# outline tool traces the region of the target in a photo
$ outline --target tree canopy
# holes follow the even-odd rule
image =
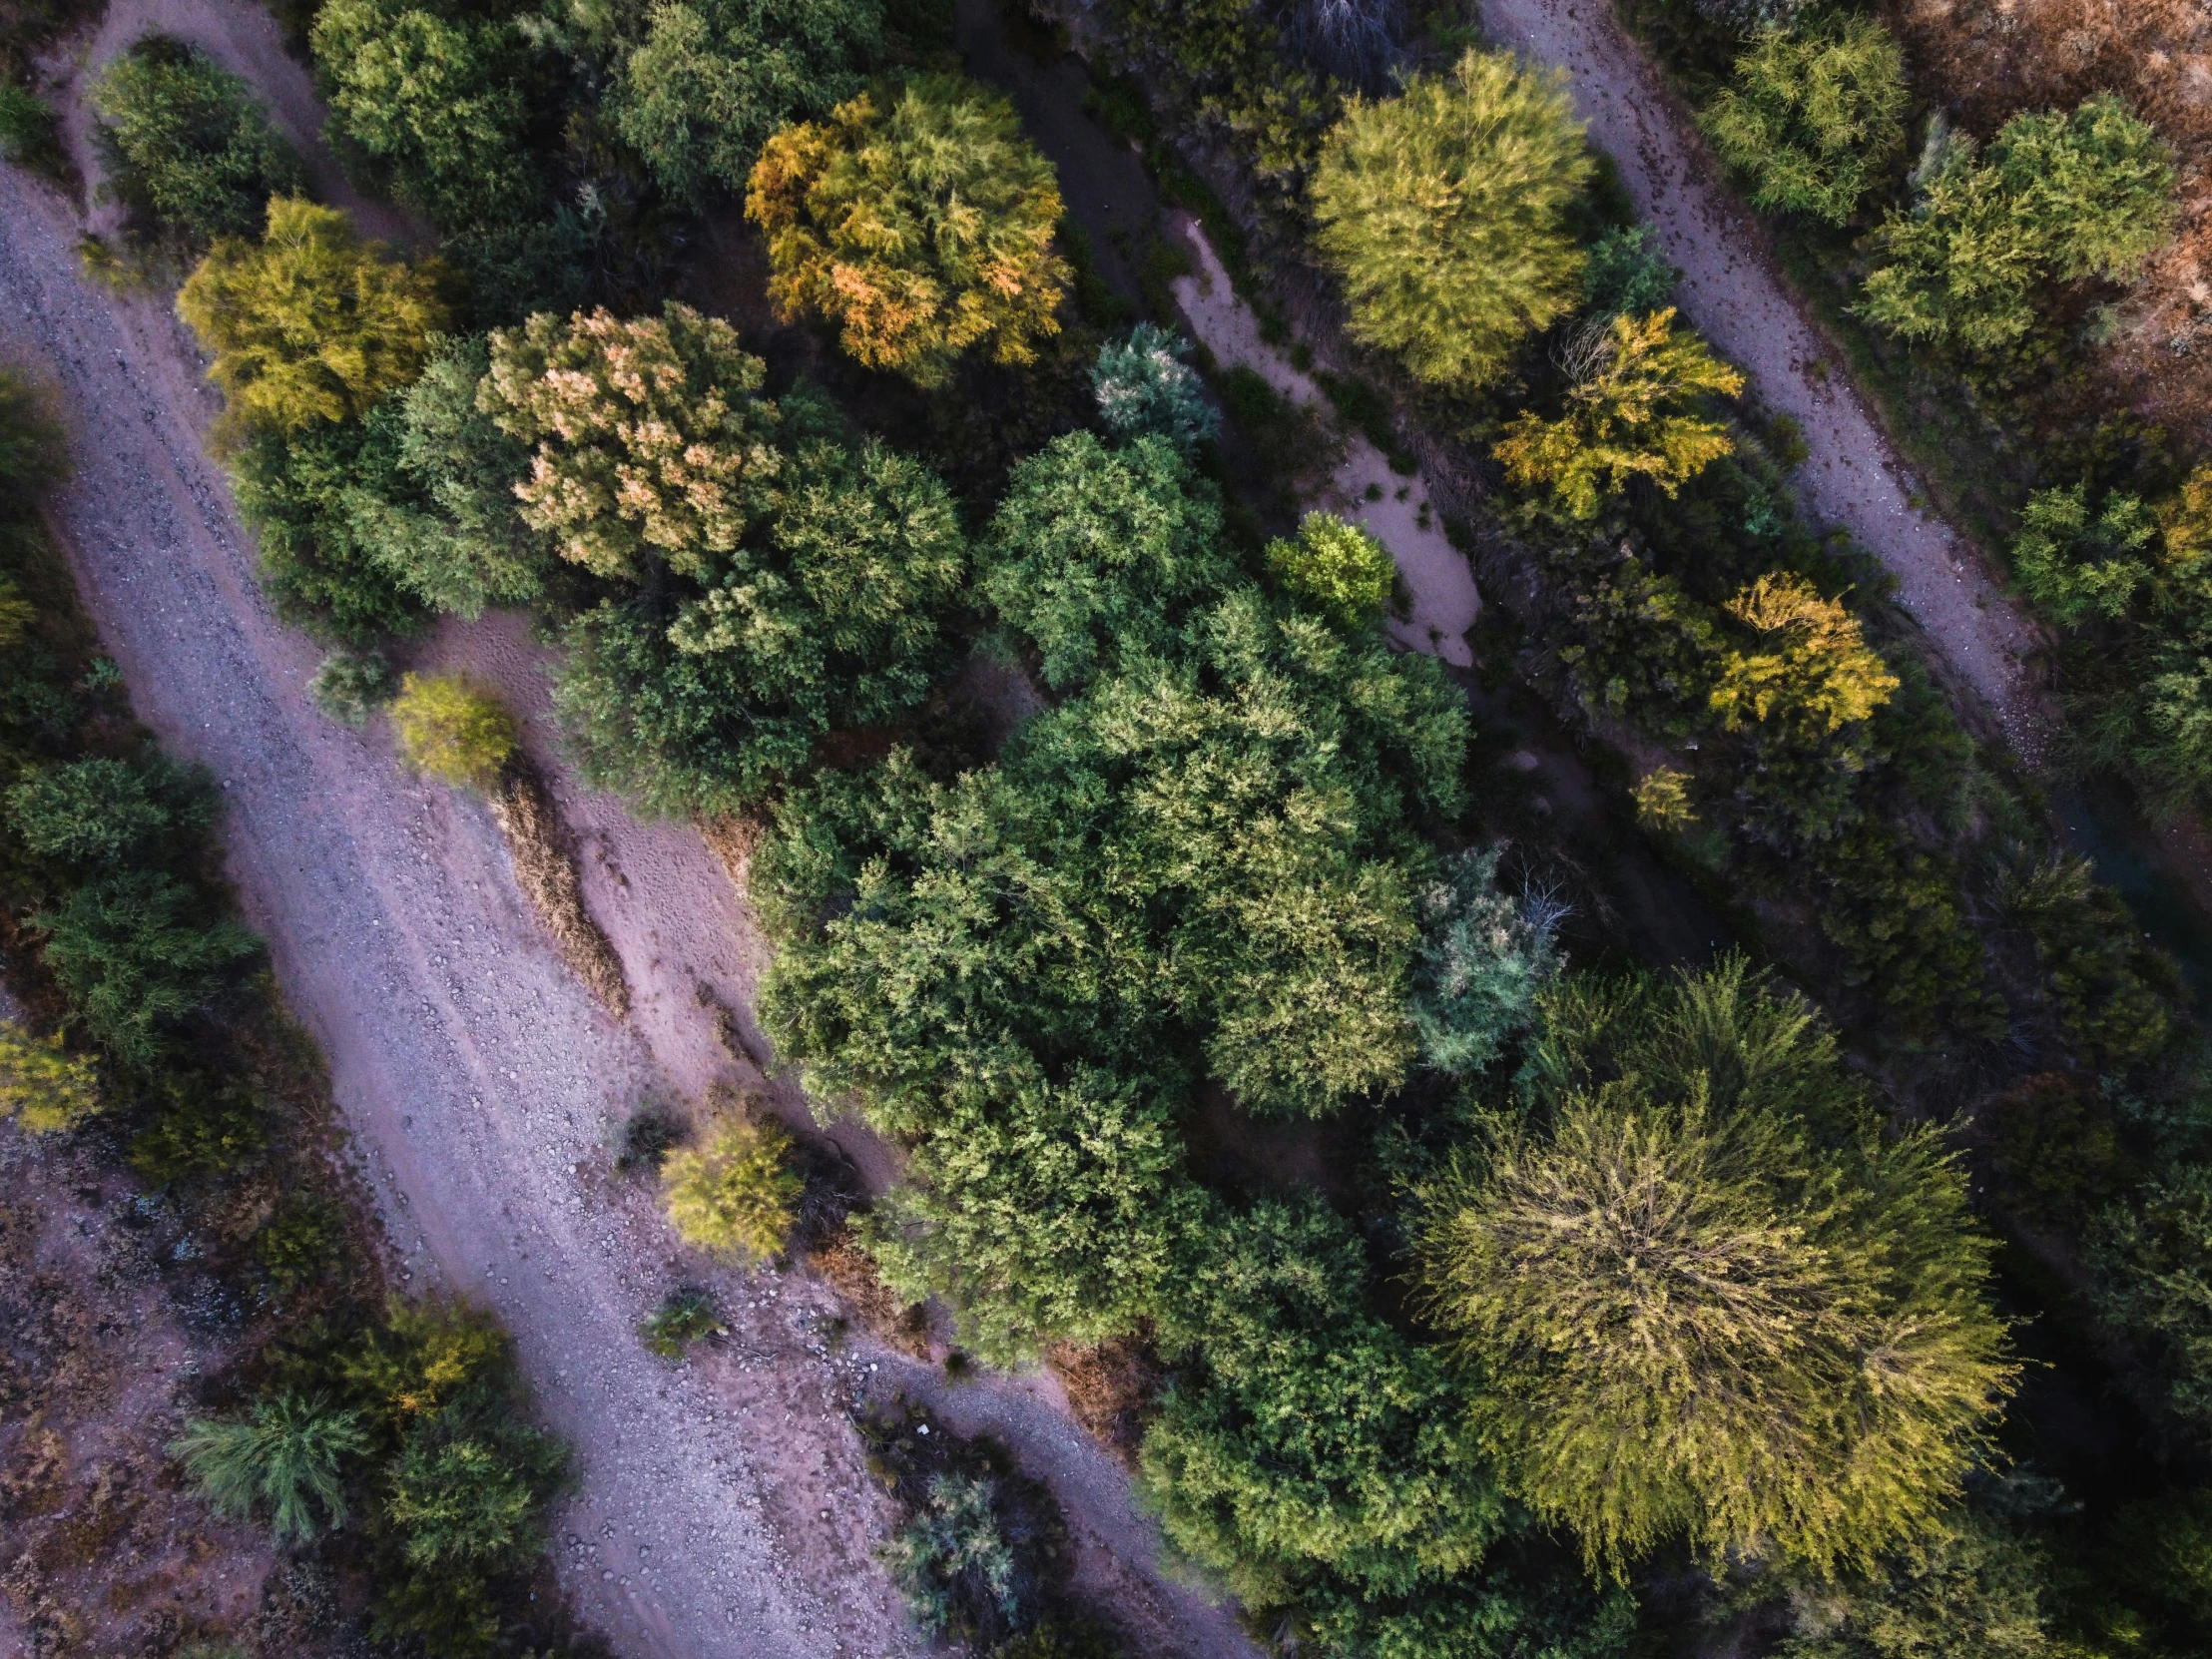
[[[1448,76],[1415,76],[1390,100],[1353,99],[1324,148],[1312,185],[1317,248],[1344,280],[1357,336],[1399,357],[1418,378],[1444,384],[1477,385],[1497,377],[1522,339],[1572,310],[1579,298],[1583,257],[1565,221],[1594,167],[1565,93],[1563,74],[1525,68],[1511,54],[1467,52]]]
[[[1530,1072],[1536,1115],[1507,1124],[1428,1192],[1419,1251],[1432,1319],[1456,1339],[1474,1383],[1466,1405],[1516,1493],[1540,1513],[1573,1526],[1590,1560],[1613,1567],[1678,1534],[1708,1557],[1779,1554],[1824,1572],[1861,1568],[1936,1529],[2012,1381],[2001,1324],[1985,1302],[1989,1244],[1973,1230],[1959,1173],[1930,1128],[1888,1139],[1809,1007],[1760,985],[1737,960],[1708,973],[1658,980],[1568,982],[1548,995]]]
[[[837,106],[825,121],[789,127],[770,138],[751,177],[746,211],[769,238],[772,297],[786,315],[817,314],[838,325],[842,348],[864,365],[897,371],[924,386],[943,384],[962,353],[979,349],[1003,364],[1030,362],[1038,340],[1059,332],[1057,309],[1072,274],[1052,245],[1063,206],[1051,166],[1023,136],[1010,101],[958,75],[924,75],[871,91]]]
[[[1735,66],[1735,81],[1707,107],[1700,121],[1729,166],[1753,181],[1752,203],[1761,209],[1804,213],[1842,226],[1905,152],[1905,115],[1910,102],[1901,50],[1882,23],[1870,17],[1850,17],[1826,28],[1801,33],[1779,28],[1763,29]]]
[[[157,234],[175,233],[196,247],[222,237],[251,238],[261,235],[270,198],[300,195],[303,178],[297,155],[275,134],[244,80],[219,68],[203,50],[165,35],[143,37],[99,74],[89,98],[101,121],[95,136],[109,177],[106,188]]]

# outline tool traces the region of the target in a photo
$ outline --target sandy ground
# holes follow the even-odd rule
[[[1916,481],[1883,436],[1827,347],[1759,255],[1760,235],[1718,185],[1640,49],[1620,31],[1605,0],[1480,0],[1480,17],[1493,38],[1537,62],[1562,66],[1591,137],[1616,159],[1627,191],[1653,224],[1665,256],[1684,271],[1680,306],[1723,355],[1743,368],[1766,405],[1799,421],[1810,456],[1797,478],[1807,506],[1818,521],[1846,529],[1893,573],[1899,602],[1928,633],[1936,654],[1995,716],[2014,749],[2032,763],[2045,753],[2051,720],[2045,700],[2024,664],[2042,642],[1974,548],[1922,506]]]
[[[1308,504],[1329,509],[1365,526],[1392,553],[1409,601],[1402,613],[1390,616],[1389,634],[1409,649],[1427,652],[1460,669],[1473,666],[1465,635],[1479,616],[1480,602],[1468,560],[1451,545],[1427,507],[1427,490],[1420,480],[1395,474],[1373,442],[1357,431],[1343,430],[1345,457],[1320,497]],[[1225,364],[1247,366],[1264,375],[1277,391],[1300,405],[1316,405],[1334,421],[1331,406],[1317,384],[1261,336],[1257,318],[1235,293],[1233,284],[1198,224],[1189,215],[1175,214],[1172,221],[1192,250],[1199,274],[1174,279],[1172,291],[1195,335]]]
[[[606,1143],[635,1104],[759,1075],[722,1045],[713,1002],[736,1009],[744,1032],[762,944],[719,866],[690,830],[634,823],[611,799],[578,795],[548,753],[538,654],[511,618],[441,633],[426,652],[501,679],[518,701],[555,792],[585,844],[586,897],[623,957],[638,1007],[621,1028],[561,969],[514,885],[497,833],[480,805],[401,774],[378,727],[357,735],[321,719],[303,696],[318,651],[270,613],[222,476],[202,448],[215,409],[191,346],[159,298],[113,298],[80,278],[72,246],[81,225],[50,187],[0,170],[0,350],[55,388],[79,470],[51,513],[108,647],[125,670],[142,719],[224,782],[230,866],[250,919],[267,934],[286,997],[323,1046],[340,1108],[411,1286],[451,1285],[483,1299],[507,1321],[552,1422],[577,1445],[577,1487],[557,1530],[564,1585],[626,1655],[903,1654],[922,1650],[870,1552],[888,1519],[845,1411],[856,1392],[908,1385],[959,1427],[991,1427],[1061,1496],[1080,1547],[1081,1576],[1147,1651],[1203,1656],[1252,1652],[1227,1610],[1163,1578],[1122,1470],[1075,1429],[1042,1378],[957,1384],[867,1346],[828,1341],[829,1294],[801,1277],[715,1275],[678,1253],[646,1192],[613,1179]],[[731,1317],[729,1344],[675,1369],[643,1352],[634,1325],[678,1277],[718,1284]],[[880,1172],[883,1155],[848,1132],[839,1139]]]

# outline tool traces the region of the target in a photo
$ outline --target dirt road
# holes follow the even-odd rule
[[[2048,718],[2042,697],[2021,664],[2038,646],[2037,636],[1972,549],[1939,520],[1914,505],[1919,486],[1881,434],[1847,377],[1759,254],[1760,236],[1713,181],[1641,50],[1620,31],[1607,0],[1480,0],[1481,19],[1494,39],[1539,63],[1562,66],[1593,140],[1614,156],[1630,196],[1653,224],[1666,257],[1683,270],[1681,308],[1725,356],[1743,368],[1766,405],[1799,421],[1810,456],[1798,475],[1802,493],[1816,520],[1845,528],[1896,576],[1899,602],[1926,629],[1937,657],[1993,712],[2014,749],[2033,763],[2047,747]]]
[[[1159,1578],[1123,1473],[1072,1427],[1041,1381],[951,1384],[859,1343],[833,1350],[822,1335],[827,1294],[801,1278],[715,1276],[732,1319],[729,1345],[678,1370],[645,1354],[633,1329],[674,1279],[702,1274],[677,1254],[647,1194],[611,1175],[609,1133],[638,1101],[753,1073],[721,1044],[711,1001],[747,1009],[763,949],[735,892],[690,830],[635,823],[605,798],[580,799],[550,763],[536,653],[511,619],[440,634],[428,655],[468,662],[511,686],[562,801],[586,838],[586,896],[623,956],[638,1007],[621,1028],[561,969],[517,891],[496,832],[479,805],[401,774],[378,727],[357,736],[320,718],[303,695],[318,652],[270,613],[222,476],[202,450],[214,406],[181,330],[157,297],[114,298],[78,276],[75,214],[48,186],[0,169],[0,352],[54,386],[79,470],[52,508],[91,610],[144,718],[177,753],[207,764],[224,785],[226,849],[249,918],[266,933],[286,998],[324,1046],[337,1097],[408,1279],[476,1294],[507,1320],[551,1419],[577,1445],[578,1487],[557,1528],[564,1585],[626,1655],[888,1655],[923,1651],[870,1552],[888,1519],[843,1408],[854,1391],[909,1384],[961,1426],[992,1426],[1061,1495],[1081,1550],[1082,1576],[1150,1651],[1211,1656],[1252,1652],[1227,1612]]]

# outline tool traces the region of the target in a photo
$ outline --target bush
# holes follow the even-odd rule
[[[260,950],[260,940],[234,918],[214,915],[207,897],[167,873],[142,867],[96,878],[50,909],[33,914],[31,923],[48,934],[43,956],[91,1038],[117,1058],[135,1067],[149,1067],[157,1058],[165,1029],[188,1017],[221,992],[231,969]]]
[[[1708,1559],[1775,1553],[1828,1574],[1934,1534],[2015,1374],[2003,1359],[2004,1329],[1983,1300],[1990,1246],[1973,1231],[1960,1175],[1931,1129],[1883,1143],[1869,1102],[1808,1006],[1749,980],[1740,960],[1668,982],[1584,983],[1549,993],[1529,1077],[1542,1118],[1507,1128],[1426,1194],[1419,1252],[1432,1318],[1457,1339],[1476,1387],[1467,1405],[1519,1496],[1541,1515],[1573,1526],[1590,1561],[1614,1570],[1680,1532]]]
[[[1000,1641],[1036,1622],[1039,1590],[1017,1539],[1009,1536],[994,1476],[946,1471],[930,1476],[921,1509],[877,1551],[918,1627],[930,1638],[962,1640],[978,1653],[1001,1653]]]
[[[2092,516],[2083,484],[2034,492],[2021,509],[2020,529],[2011,546],[2012,568],[2037,609],[2063,627],[2077,627],[2096,619],[2117,620],[2127,612],[2136,593],[2151,579],[2158,524],[2137,497],[2116,492],[2106,497]]]
[[[1139,322],[1123,342],[1103,344],[1090,374],[1101,422],[1118,437],[1133,438],[1149,434],[1161,437],[1187,455],[1219,431],[1219,414],[1204,398],[1202,380],[1184,360],[1190,348],[1178,333],[1149,322]]]
[[[2155,1351],[2166,1407],[2201,1440],[2212,1439],[2212,1167],[2187,1163],[2108,1210],[2092,1233],[2087,1254],[2100,1293],[2095,1304],[2102,1317],[2128,1338]]]
[[[97,756],[30,770],[5,796],[6,819],[31,852],[79,869],[116,869],[132,862],[157,862],[206,833],[213,820],[213,798],[206,779],[156,755],[133,762]]]
[[[1745,383],[1741,372],[1715,358],[1701,337],[1674,325],[1675,311],[1670,307],[1639,320],[1623,315],[1585,326],[1570,346],[1572,383],[1563,417],[1548,424],[1524,409],[1493,448],[1511,482],[1525,489],[1549,488],[1578,519],[1598,516],[1602,492],[1617,493],[1634,477],[1648,477],[1668,495],[1735,447],[1722,425],[1695,412],[1700,398],[1711,393],[1739,396]]]
[[[191,246],[202,247],[220,238],[259,238],[271,198],[301,196],[305,179],[297,155],[274,133],[246,81],[219,68],[204,50],[170,36],[143,37],[103,72],[90,89],[89,101],[103,122],[95,134],[114,196],[159,234],[178,235]]]
[[[772,297],[787,317],[816,313],[839,325],[842,349],[866,366],[897,371],[924,387],[945,385],[957,357],[979,347],[1000,363],[1030,363],[1038,340],[1059,332],[1056,310],[1072,275],[1051,244],[1063,207],[1050,164],[1023,138],[1011,102],[961,76],[925,75],[842,103],[826,122],[789,127],[769,140],[751,179],[746,211],[769,238]]]
[[[187,1075],[162,1078],[156,1087],[154,1121],[131,1139],[129,1161],[134,1172],[155,1188],[234,1174],[260,1157],[270,1144],[270,1120],[264,1103],[247,1084]]]
[[[693,0],[654,7],[644,38],[623,56],[605,104],[621,137],[643,157],[663,189],[672,196],[699,203],[715,186],[742,193],[765,140],[796,118],[814,118],[862,90],[851,64],[879,46],[883,14],[874,0]]]
[[[797,1221],[803,1180],[790,1161],[794,1146],[790,1135],[777,1125],[734,1116],[713,1129],[699,1147],[673,1149],[662,1162],[666,1207],[672,1225],[686,1243],[711,1254],[728,1255],[744,1261],[765,1261],[781,1254]]]
[[[72,1129],[104,1109],[96,1064],[91,1058],[68,1054],[58,1033],[42,1039],[13,1020],[0,1019],[0,1118],[13,1118],[27,1132],[40,1136]]]
[[[1567,313],[1579,297],[1583,259],[1564,220],[1594,168],[1564,89],[1564,75],[1524,69],[1510,54],[1468,52],[1448,77],[1415,76],[1393,100],[1353,100],[1327,142],[1311,188],[1318,249],[1345,281],[1356,336],[1399,356],[1416,377],[1435,383],[1476,386],[1500,375],[1521,340]]]
[[[58,117],[52,105],[34,91],[10,79],[0,78],[0,159],[15,165],[30,166],[50,165],[59,156]]]
[[[1700,122],[1727,164],[1753,182],[1752,204],[1762,210],[1804,213],[1843,226],[1903,155],[1909,92],[1905,82],[1903,55],[1883,24],[1870,17],[1849,17],[1806,35],[1773,28],[1761,31],[1752,48],[1735,64],[1735,82],[1708,106]]]
[[[1297,539],[1272,538],[1263,550],[1263,564],[1284,591],[1304,605],[1343,626],[1356,630],[1373,626],[1390,599],[1397,573],[1388,550],[1371,533],[1330,513],[1315,511],[1304,515]]]
[[[273,1534],[278,1545],[305,1542],[322,1526],[336,1527],[346,1520],[341,1474],[342,1461],[365,1450],[369,1438],[353,1413],[333,1410],[325,1401],[284,1391],[255,1401],[242,1419],[194,1421],[170,1447],[217,1512],[240,1517],[263,1505],[270,1511]]]
[[[219,242],[178,292],[177,309],[213,357],[209,373],[226,394],[233,430],[265,427],[277,432],[359,416],[388,391],[415,379],[429,354],[429,338],[448,321],[436,270],[384,258],[377,245],[360,243],[344,213],[277,197],[269,203],[266,235],[258,246],[227,237]]]
[[[376,710],[391,701],[397,690],[388,660],[378,651],[341,648],[325,656],[308,685],[309,697],[325,715],[350,727],[361,727]]]
[[[1610,230],[1589,248],[1583,275],[1583,308],[1593,317],[1609,319],[1621,315],[1645,315],[1668,307],[1682,274],[1651,247],[1653,236],[1650,226],[1640,225]]]
[[[1415,898],[1421,924],[1408,1009],[1425,1064],[1455,1077],[1479,1073],[1534,1019],[1537,994],[1561,966],[1552,935],[1565,907],[1533,895],[1516,902],[1497,889],[1496,870],[1502,847],[1466,850],[1447,860],[1439,877]]]
[[[399,695],[389,711],[403,760],[414,770],[430,774],[451,785],[488,793],[519,750],[519,736],[512,716],[493,692],[458,674],[431,676],[408,673],[402,677]]]
[[[711,1292],[697,1287],[686,1287],[671,1291],[639,1327],[639,1335],[648,1350],[668,1360],[681,1360],[692,1343],[727,1334],[718,1303]]]

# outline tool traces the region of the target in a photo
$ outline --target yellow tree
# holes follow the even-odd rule
[[[403,677],[400,694],[389,711],[402,753],[410,766],[456,786],[488,790],[520,747],[513,718],[496,696],[460,675],[425,676],[409,673]]]
[[[707,1252],[758,1261],[779,1255],[796,1223],[803,1182],[791,1165],[792,1138],[778,1125],[733,1115],[716,1127],[701,1146],[673,1151],[663,1164],[667,1214],[684,1242]]]
[[[1727,606],[1728,613],[1761,636],[1762,650],[1728,653],[1710,703],[1731,730],[1779,717],[1830,732],[1870,716],[1887,702],[1901,682],[1864,638],[1861,626],[1839,599],[1825,598],[1802,575],[1769,573],[1738,594]]]
[[[271,200],[266,234],[260,244],[220,239],[180,291],[176,307],[214,358],[209,373],[227,395],[230,426],[291,430],[319,421],[340,421],[362,414],[386,392],[415,380],[429,353],[429,338],[448,324],[435,261],[411,267],[358,238],[345,214],[291,198]]]
[[[1524,410],[1493,449],[1511,481],[1526,488],[1550,487],[1577,518],[1596,517],[1604,493],[1619,492],[1634,476],[1647,476],[1671,497],[1688,480],[1734,448],[1722,425],[1698,412],[1698,399],[1714,392],[1736,397],[1744,387],[1743,373],[1715,357],[1699,335],[1676,326],[1672,307],[1638,319],[1623,314],[1582,332],[1572,347],[1568,366],[1573,380],[1564,414],[1549,423]]]
[[[746,212],[768,235],[772,296],[787,318],[813,312],[839,324],[842,349],[867,366],[894,370],[925,386],[944,384],[962,352],[983,348],[999,363],[1032,361],[1035,341],[1058,332],[1056,309],[1072,274],[1052,246],[1063,205],[1051,165],[1024,139],[1009,101],[960,76],[928,75],[839,104],[825,121],[788,127],[770,138],[752,174]]]

